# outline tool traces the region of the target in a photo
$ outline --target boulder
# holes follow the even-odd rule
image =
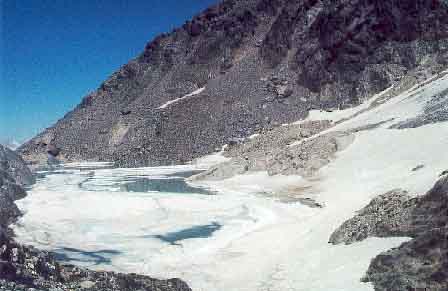
[[[414,198],[409,197],[405,191],[395,190],[375,198],[353,218],[346,222],[334,232],[330,238],[330,243],[351,243],[362,240],[371,236],[387,237],[398,236],[406,236],[414,238],[394,249],[382,253],[373,259],[365,276],[362,281],[373,283],[376,291],[387,291],[391,290],[398,291],[418,290],[447,291],[448,289],[448,176],[443,176],[428,193],[422,196]]]

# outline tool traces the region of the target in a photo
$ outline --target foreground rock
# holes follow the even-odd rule
[[[22,246],[4,236],[0,240],[0,244],[1,248],[0,253],[0,290],[30,290],[30,288],[35,288],[39,290],[76,290],[80,289],[90,291],[118,290],[123,291],[143,290],[158,291],[190,291],[191,289],[182,281],[178,279],[162,280],[155,279],[145,276],[133,274],[123,274],[108,272],[96,272],[72,266],[60,265],[49,253],[40,251],[31,247]]]
[[[124,291],[144,290],[153,291],[187,291],[191,290],[184,282],[178,279],[160,280],[134,274],[121,274],[109,272],[97,272],[72,266],[62,265],[57,262],[50,253],[41,251],[31,247],[21,245],[14,241],[11,232],[8,228],[9,224],[14,223],[21,214],[14,201],[27,195],[23,187],[31,184],[35,179],[20,157],[10,150],[0,145],[0,290],[10,291],[29,290],[76,290],[99,291],[109,290]]]
[[[378,255],[371,263],[363,281],[373,283],[377,291],[394,290],[398,291],[413,290],[426,290],[443,291],[448,290],[448,176],[444,175],[428,193],[423,196],[411,199],[405,192],[398,190],[393,191],[375,198],[368,206],[360,211],[358,215],[346,222],[330,236],[330,243],[344,243],[348,244],[365,239],[370,236],[386,237],[395,236],[406,236],[414,238],[397,248]]]
[[[428,231],[414,239],[401,245],[399,248],[390,250],[379,255],[373,259],[365,276],[361,281],[373,283],[376,291],[387,291],[391,290],[398,291],[418,290],[433,291],[444,291],[448,290],[448,228],[442,228],[440,229],[433,229]]]

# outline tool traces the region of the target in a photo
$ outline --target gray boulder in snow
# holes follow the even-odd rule
[[[443,291],[448,290],[448,176],[444,174],[429,192],[422,196],[414,198],[408,197],[405,191],[395,190],[375,198],[353,218],[346,222],[331,235],[330,243],[351,243],[373,236],[385,237],[400,236],[412,237],[413,239],[394,249],[382,253],[373,259],[365,276],[362,280],[373,283],[376,291],[387,291],[392,290],[397,291],[420,290]]]

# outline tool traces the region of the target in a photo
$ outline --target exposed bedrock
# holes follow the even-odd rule
[[[372,236],[382,237],[403,236],[414,238],[399,247],[383,253],[373,259],[363,280],[373,282],[376,290],[426,290],[443,291],[448,290],[448,176],[444,175],[427,194],[412,199],[403,190],[395,190],[375,198],[353,218],[346,222],[331,235],[330,242],[335,244],[340,243],[350,244]]]
[[[56,149],[60,160],[80,160],[113,161],[122,166],[158,165],[183,163],[212,152],[235,138],[244,138],[254,133],[305,118],[311,108],[329,109],[350,107],[406,78],[414,84],[438,72],[448,65],[448,11],[446,2],[438,0],[396,1],[371,0],[335,1],[303,0],[225,0],[199,14],[182,26],[149,42],[142,53],[111,76],[95,91],[85,97],[79,105],[55,124],[18,149],[28,162],[46,160],[49,145]],[[164,106],[168,101],[179,100]]]

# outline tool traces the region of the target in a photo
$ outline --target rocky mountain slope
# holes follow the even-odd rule
[[[321,108],[327,110],[352,106],[400,81],[414,84],[436,73],[448,64],[448,11],[446,1],[437,0],[399,1],[363,0],[348,1],[289,0],[226,0],[204,11],[174,31],[159,36],[149,43],[142,53],[111,76],[95,91],[85,97],[79,105],[55,124],[22,146],[18,150],[28,162],[45,161],[47,150],[57,148],[61,160],[84,160],[113,161],[122,166],[158,165],[185,162],[214,151],[235,138],[240,138],[306,117],[310,109]]]
[[[221,162],[189,181],[204,186],[216,186],[226,193],[263,194],[289,202],[301,202],[271,208],[271,201],[248,198],[242,208],[255,217],[252,231],[243,228],[243,235],[236,235],[224,246],[207,248],[206,256],[192,255],[185,249],[169,260],[158,260],[170,270],[186,276],[196,284],[211,284],[217,290],[371,290],[371,285],[359,282],[372,282],[374,290],[447,290],[447,183],[448,86],[448,2],[439,0],[395,1],[366,0],[336,1],[302,0],[225,0],[168,34],[161,35],[147,45],[142,54],[121,68],[56,124],[22,146],[18,150],[29,163],[38,163],[47,159],[47,154],[66,160],[114,161],[118,166],[134,166],[184,163],[224,148],[219,155]],[[82,271],[76,268],[64,269],[43,253],[50,269],[62,269],[61,277],[26,277],[42,288],[48,282],[60,284],[66,277],[77,286],[87,281],[91,290],[120,288],[122,281],[128,289],[159,285],[170,290],[173,281],[157,281],[144,277]],[[17,247],[4,231],[4,268],[23,268],[22,260],[14,261],[15,249],[32,258],[41,254],[30,248]],[[12,201],[25,195],[23,190],[16,196],[4,195],[0,203],[4,228],[20,214]],[[14,189],[19,182],[9,174],[2,177],[3,189]],[[178,290],[189,290],[182,282],[175,280]],[[438,182],[430,191],[423,195],[438,177]],[[255,263],[259,271],[252,273]],[[111,284],[105,277],[115,278]]]
[[[13,236],[9,227],[10,223],[15,222],[21,214],[14,201],[25,197],[26,193],[23,187],[28,186],[34,182],[34,178],[22,159],[9,149],[0,145],[0,290],[10,291],[31,290],[70,290],[79,289],[95,291],[112,290],[133,291],[131,290],[186,291],[191,290],[184,282],[178,279],[160,280],[133,274],[128,275],[109,272],[95,272],[73,266],[60,265],[49,252],[43,252],[29,246],[23,246],[14,241]]]

